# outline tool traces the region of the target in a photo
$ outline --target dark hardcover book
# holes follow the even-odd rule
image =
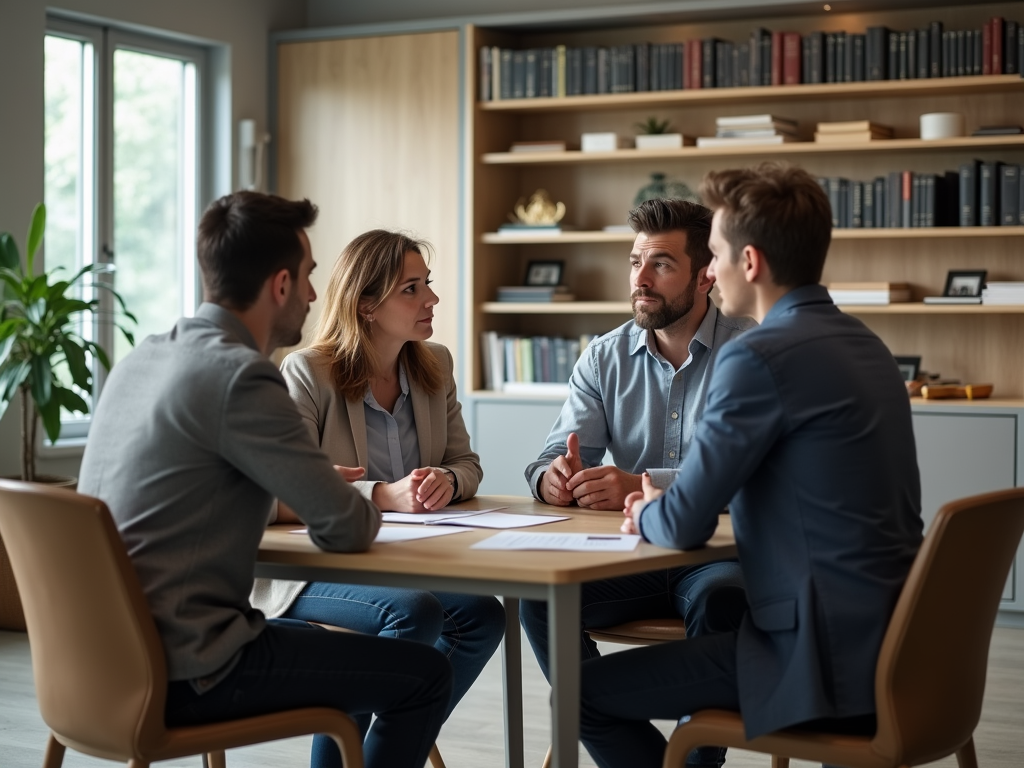
[[[1021,166],[1014,164],[1004,164],[1001,169],[1000,211],[999,220],[1001,226],[1012,226],[1018,224],[1020,203],[1020,186]]]
[[[942,51],[943,69],[943,77],[950,77],[955,70],[954,55],[955,46],[952,45],[952,42],[955,38],[955,33],[949,31],[943,32],[943,47]]]
[[[513,51],[512,58],[512,98],[517,99],[525,98],[526,76],[526,52],[521,50]]]
[[[597,47],[589,46],[582,49],[583,73],[583,94],[589,95],[597,93]]]
[[[830,32],[825,34],[825,55],[824,82],[829,83],[835,83],[837,71],[836,56],[837,37],[835,32]]]
[[[958,225],[959,209],[959,175],[957,171],[948,171],[936,176],[935,199],[935,227],[954,227]]]
[[[977,226],[979,222],[979,178],[981,161],[976,160],[960,165],[958,174],[959,206],[959,212],[958,216],[959,226]]]
[[[969,76],[974,74],[973,68],[974,60],[974,36],[972,30],[966,30],[964,33],[965,44],[964,65],[964,75]]]
[[[851,185],[849,179],[841,178],[839,181],[839,228],[850,228],[850,189]]]
[[[811,43],[810,37],[805,35],[801,39],[801,83],[810,83]]]
[[[731,87],[729,72],[731,61],[730,43],[723,41],[715,42],[715,87]]]
[[[702,41],[702,62],[703,84],[703,88],[712,88],[716,87],[717,64],[716,59],[716,44],[720,41],[716,38],[707,38]]]
[[[567,60],[566,87],[567,95],[581,95],[584,93],[583,86],[584,72],[583,59],[583,49],[579,48],[567,49],[566,60]]]
[[[906,47],[907,49],[907,79],[916,79],[917,75],[917,30],[911,30],[906,33],[907,39]]]
[[[924,174],[912,173],[910,175],[911,190],[910,197],[910,225],[913,229],[922,227],[923,201],[923,193],[922,189]]]
[[[920,223],[920,227],[934,227],[936,220],[936,199],[937,177],[933,174],[925,174],[922,183],[922,195],[923,199]]]
[[[478,95],[479,101],[488,101],[492,100],[491,90],[492,84],[492,65],[491,61],[492,53],[492,48],[489,46],[482,46],[479,51],[479,56]]]
[[[760,42],[761,54],[761,64],[762,86],[772,86],[772,71],[773,41],[771,32],[767,32],[762,35]]]
[[[991,74],[996,75],[1004,73],[1004,21],[1002,17],[994,17],[990,20],[991,28],[991,43],[992,47],[991,58]]]
[[[760,86],[764,85],[763,79],[761,49],[762,51],[762,38],[770,33],[764,28],[758,27],[752,31],[750,39],[750,57],[751,85],[756,86]]]
[[[701,89],[703,84],[702,69],[703,62],[702,43],[700,40],[690,40],[687,46],[687,51],[689,55],[690,67],[690,87],[694,89]]]
[[[873,181],[874,195],[874,224],[875,228],[883,228],[887,226],[886,221],[886,189],[887,181],[886,177],[878,177]]]
[[[1017,50],[1018,68],[1020,71],[1022,77],[1024,77],[1024,26],[1018,24],[1017,45]]]
[[[843,75],[843,82],[852,82],[856,80],[855,73],[855,44],[857,35],[847,33],[845,41],[842,73]]]
[[[538,60],[538,51],[535,49],[527,49],[524,53],[524,85],[523,98],[534,98],[538,96],[538,77],[539,73]]]
[[[500,99],[511,99],[513,91],[513,51],[510,49],[500,49]]]
[[[982,75],[982,59],[983,55],[982,48],[982,32],[980,29],[972,30],[972,34],[974,41],[974,46],[973,75]]]
[[[784,37],[782,32],[772,32],[770,39],[770,85],[775,86],[783,84],[783,59]]]
[[[635,46],[635,90],[639,92],[646,92],[651,90],[649,78],[650,72],[650,62],[649,60],[651,47],[649,43],[640,43]]]
[[[1019,175],[1018,204],[1018,223],[1020,226],[1024,226],[1024,168]],[[1018,28],[1018,36],[1020,37],[1024,29]]]
[[[904,31],[898,33],[898,80],[906,80],[909,76],[908,49],[908,34]]]
[[[888,39],[887,71],[888,75],[888,79],[893,80],[899,79],[899,32],[889,32]]]
[[[683,87],[683,59],[684,53],[682,44],[670,44],[670,55],[669,64],[670,68],[669,77],[669,82],[672,90],[681,90]]]
[[[597,94],[606,94],[610,93],[610,77],[611,71],[609,50],[606,46],[597,48]]]
[[[863,203],[862,224],[864,228],[875,228],[875,192],[876,186],[874,181],[862,182],[862,199]]]
[[[782,83],[786,85],[793,85],[800,84],[802,64],[801,60],[802,52],[801,38],[798,33],[787,32],[783,35],[782,74]]]
[[[865,52],[866,38],[862,35],[850,35],[847,45],[852,41],[853,55],[851,62],[851,76],[854,83],[861,83],[867,80],[867,68],[866,64],[867,58]]]
[[[885,224],[886,228],[901,228],[902,199],[902,173],[898,171],[893,171],[888,174],[886,178],[886,187],[885,192],[887,203],[886,207]]]
[[[551,97],[557,93],[557,85],[553,90],[553,72],[557,69],[556,52],[554,48],[545,48],[540,50],[540,57],[539,61],[540,77],[538,91],[538,96],[543,97]]]
[[[674,84],[673,71],[674,52],[672,44],[666,44],[664,45],[660,65],[660,73],[662,90],[673,90]]]
[[[889,32],[888,28],[880,26],[867,28],[866,35],[866,79],[870,81],[886,80],[888,76],[887,64],[888,60],[888,40]]]
[[[906,228],[912,226],[912,208],[913,180],[914,174],[910,171],[904,171],[901,175],[901,201],[900,226]]]
[[[1011,20],[1007,20],[1004,26],[1005,30],[1004,51],[1004,73],[1009,74],[1018,74],[1020,71],[1018,57],[1018,46],[1016,45],[1018,33],[1018,22]]]
[[[925,79],[930,77],[930,37],[928,28],[917,30],[917,68],[916,77],[920,79]]]
[[[850,190],[849,194],[850,210],[848,226],[852,228],[863,228],[864,224],[864,199],[865,183],[860,181],[855,181],[850,183]]]
[[[830,177],[827,179],[828,195],[832,220],[832,226],[836,228],[840,227],[840,183],[841,181],[839,177]]]
[[[841,31],[835,33],[836,38],[835,49],[836,60],[835,67],[835,82],[845,82],[845,63],[846,45],[847,41],[845,32]]]
[[[737,85],[740,87],[747,87],[752,84],[751,73],[750,42],[748,41],[737,44],[736,51]]]
[[[957,30],[956,35],[956,76],[966,76],[966,37],[963,30]]]
[[[661,64],[665,46],[661,44],[656,44],[651,46],[649,79],[650,83],[650,90],[655,91],[664,90],[661,75]]]
[[[992,74],[992,25],[990,20],[982,26],[982,75],[988,75]]]
[[[1000,208],[999,201],[999,194],[1001,190],[1000,178],[1001,174],[1000,168],[1001,163],[982,163],[980,167],[979,182],[979,226],[998,226]]]
[[[943,23],[940,21],[932,21],[929,27],[929,77],[934,78],[938,78],[942,76],[942,45]]]
[[[824,60],[825,46],[825,36],[823,32],[815,31],[810,34],[810,54],[811,58],[809,72],[810,70],[810,78],[809,82],[819,84],[823,82],[825,66]]]

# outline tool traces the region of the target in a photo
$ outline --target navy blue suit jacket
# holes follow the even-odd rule
[[[813,719],[857,716],[875,712],[874,670],[881,641],[903,583],[921,541],[920,486],[908,395],[890,351],[862,322],[839,311],[821,285],[796,288],[775,304],[760,326],[731,341],[719,353],[701,423],[677,479],[663,497],[645,506],[638,522],[644,538],[656,544],[684,549],[700,546],[713,534],[720,509],[729,505],[750,604],[737,638],[737,669],[740,703],[748,738]]]

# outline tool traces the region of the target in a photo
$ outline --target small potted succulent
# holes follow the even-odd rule
[[[669,149],[682,147],[684,139],[681,133],[670,132],[671,124],[670,120],[661,120],[656,117],[652,116],[643,122],[635,124],[640,133],[636,137],[636,146],[637,150],[652,149]]]

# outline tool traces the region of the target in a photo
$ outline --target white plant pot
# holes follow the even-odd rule
[[[636,136],[636,148],[640,150],[647,149],[666,149],[681,148],[683,145],[683,138],[682,134],[676,133],[668,134],[644,134]]]

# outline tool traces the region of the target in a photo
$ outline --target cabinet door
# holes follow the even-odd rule
[[[914,413],[913,420],[922,487],[922,512],[927,529],[939,508],[950,500],[1016,486],[1016,417],[1011,415],[922,414]],[[1005,602],[1015,602],[1015,580],[1016,562],[1011,569],[1003,596]]]
[[[530,494],[524,474],[527,465],[536,460],[545,443],[547,436],[561,409],[561,403],[518,403],[474,401],[475,414],[472,445],[480,456],[484,474],[479,494],[506,494],[522,496]]]

